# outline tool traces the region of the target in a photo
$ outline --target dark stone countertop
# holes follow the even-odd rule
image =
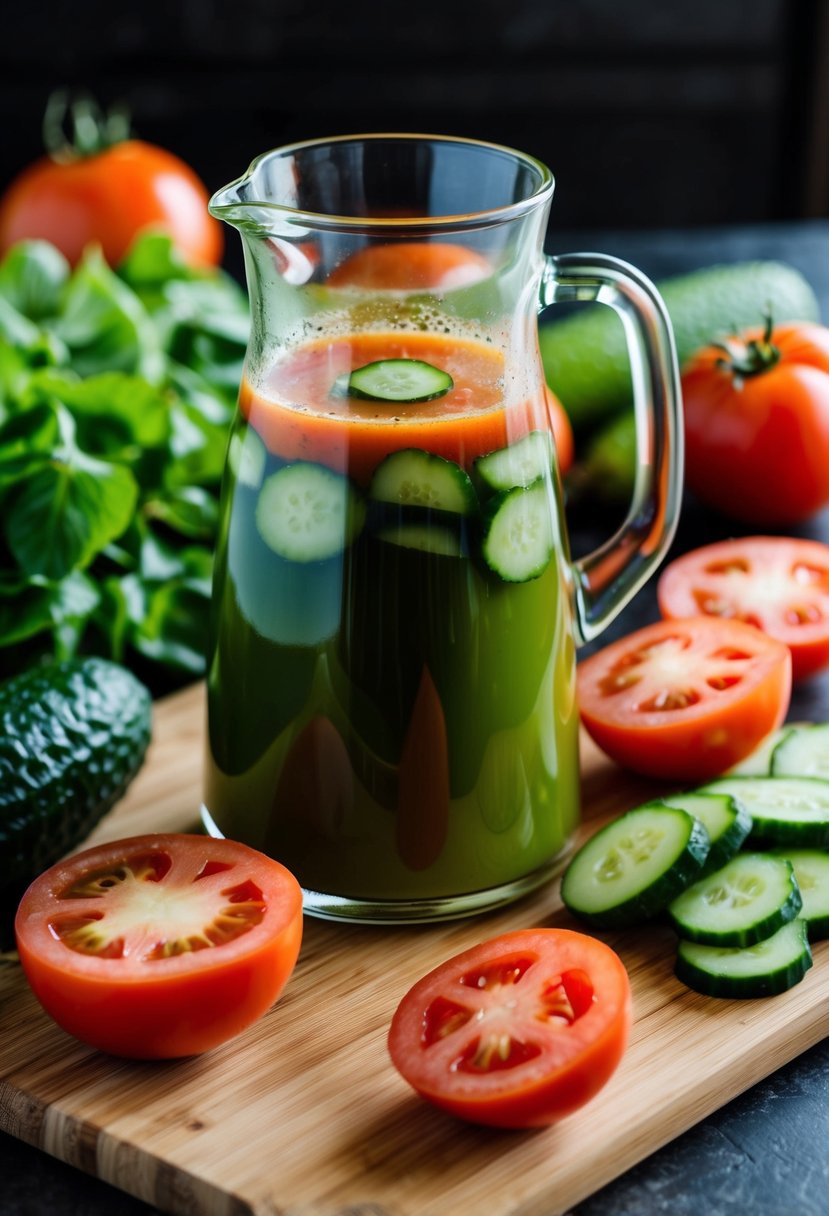
[[[799,1216],[829,1216],[829,1041],[824,1041],[739,1097],[570,1211],[569,1216]],[[548,246],[555,251],[600,250],[632,262],[654,279],[721,262],[772,258],[787,262],[804,272],[820,298],[823,319],[829,321],[829,220],[800,223],[683,231],[559,233],[552,224]],[[4,1179],[0,1203],[0,1216],[143,1216],[156,1210],[0,1132],[0,1173]],[[684,511],[673,549],[675,553],[734,533],[734,525],[691,504]],[[789,717],[804,720],[829,720],[829,672],[796,688]],[[604,640],[657,618],[653,585],[644,589],[605,636]],[[601,522],[575,526],[573,551],[583,551],[601,535]],[[797,532],[829,542],[829,508]]]

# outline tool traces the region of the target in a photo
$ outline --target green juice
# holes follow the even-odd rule
[[[395,407],[395,420],[347,403],[304,415],[295,403],[307,369],[293,376],[291,405],[272,384],[273,397],[247,389],[232,440],[215,577],[213,632],[208,682],[209,738],[204,802],[207,827],[263,850],[289,866],[306,890],[349,901],[436,902],[440,905],[499,888],[517,894],[542,880],[562,857],[578,820],[578,718],[575,701],[575,655],[554,469],[548,469],[536,494],[549,505],[550,553],[542,569],[521,581],[506,581],[486,563],[486,488],[476,487],[483,506],[461,516],[427,504],[376,502],[372,497],[373,471],[388,452],[438,453],[475,477],[474,458],[511,443],[511,414],[496,400],[476,415],[474,391],[461,396],[462,411],[447,428],[436,410]],[[262,489],[288,469],[300,490],[321,468],[348,485],[349,518],[336,551],[319,557],[275,552],[263,522]],[[404,351],[428,340],[430,360],[435,365],[455,340],[408,336]],[[374,353],[365,334],[352,340],[348,358],[358,368]],[[456,386],[493,378],[451,364]],[[517,431],[524,434],[541,420],[540,411],[524,406]],[[297,427],[304,424],[305,450],[295,451]],[[384,350],[402,338],[374,335]],[[492,350],[480,350],[485,369],[494,367]],[[329,382],[339,366],[326,351]]]

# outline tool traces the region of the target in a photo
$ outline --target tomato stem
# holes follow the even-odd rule
[[[724,357],[719,358],[716,362],[717,367],[733,376],[734,384],[737,389],[741,388],[746,379],[769,371],[780,361],[781,355],[779,348],[772,343],[773,325],[772,311],[769,305],[763,314],[765,324],[761,337],[748,340],[736,338],[727,339],[713,344],[715,348],[724,352]]]
[[[73,95],[64,89],[50,94],[45,111],[43,125],[43,140],[47,153],[53,160],[63,163],[96,155],[130,137],[130,122],[128,110],[122,103],[116,103],[105,113],[89,94]]]

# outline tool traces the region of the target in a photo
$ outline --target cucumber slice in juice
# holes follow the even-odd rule
[[[412,523],[392,525],[379,529],[376,534],[380,540],[406,548],[441,556],[458,557],[464,555],[460,538],[457,532],[446,527]]]
[[[554,549],[555,538],[547,483],[542,479],[525,488],[517,487],[495,496],[489,504],[485,518],[482,551],[487,566],[505,582],[524,582],[538,577],[548,565]]]
[[[359,534],[365,518],[365,506],[360,496],[348,480],[323,466],[304,462],[298,462],[284,467],[266,479],[258,497],[255,514],[257,528],[266,545],[279,556],[298,563],[322,561],[341,553]]]
[[[430,401],[446,395],[454,386],[453,378],[445,371],[421,360],[401,358],[374,361],[350,372],[347,382],[347,395],[367,400],[395,403],[414,403]]]
[[[465,516],[473,513],[477,507],[477,498],[468,474],[455,463],[429,452],[413,448],[400,450],[389,455],[379,464],[372,479],[369,491],[370,497],[377,501],[406,506],[411,505],[446,511]]]
[[[552,436],[548,431],[535,430],[529,433],[513,445],[492,452],[475,460],[473,467],[479,478],[490,490],[498,492],[518,487],[527,487],[540,478],[549,476],[554,464],[554,452]]]
[[[790,862],[801,893],[803,904],[799,917],[806,922],[809,939],[813,941],[829,937],[829,853],[817,850],[792,848],[773,851],[773,855],[785,858]]]
[[[765,939],[796,917],[803,904],[790,862],[783,858],[761,853],[743,853],[736,856],[722,868],[694,883],[669,905],[668,914],[677,933],[684,939],[709,945],[747,947]]]
[[[722,867],[737,853],[749,834],[751,827],[751,818],[744,806],[736,798],[726,794],[709,794],[691,792],[664,796],[661,800],[668,805],[685,810],[699,820],[707,830],[712,845],[701,874],[707,874]]]
[[[815,848],[829,848],[829,782],[813,777],[734,776],[721,778],[701,788],[700,792],[729,794],[742,802],[752,819],[752,827],[749,840],[761,844]]]
[[[581,847],[572,859],[562,879],[561,894],[565,907],[589,924],[608,928],[628,926],[644,921],[661,911],[698,876],[708,852],[710,843],[705,827],[686,811],[655,802],[635,808],[601,829]]]
[[[786,924],[773,935],[748,948],[731,948],[705,945],[695,942],[679,941],[675,971],[676,977],[695,991],[715,997],[744,999],[774,995],[784,992],[800,981],[813,963],[808,941],[805,922],[798,918]]]

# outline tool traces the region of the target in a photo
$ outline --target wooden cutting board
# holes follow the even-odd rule
[[[41,1013],[13,959],[0,965],[0,1128],[169,1212],[219,1216],[489,1216],[551,1216],[562,1212],[823,1037],[829,1008],[829,941],[815,947],[815,966],[802,983],[783,996],[761,1001],[714,1001],[689,992],[672,976],[673,938],[665,928],[606,935],[630,971],[636,1020],[629,1050],[611,1082],[585,1109],[555,1127],[529,1133],[501,1132],[464,1125],[421,1102],[396,1075],[386,1056],[385,1037],[393,1009],[413,981],[446,957],[486,937],[517,927],[572,924],[553,885],[508,909],[469,921],[398,929],[336,925],[307,919],[300,962],[282,998],[265,1018],[235,1041],[199,1059],[160,1063],[130,1063],[99,1055],[70,1039]],[[203,717],[203,691],[195,687],[158,705],[151,755],[126,798],[95,831],[92,840],[194,826],[199,799]],[[585,830],[655,793],[653,786],[623,775],[586,743],[583,756]]]

